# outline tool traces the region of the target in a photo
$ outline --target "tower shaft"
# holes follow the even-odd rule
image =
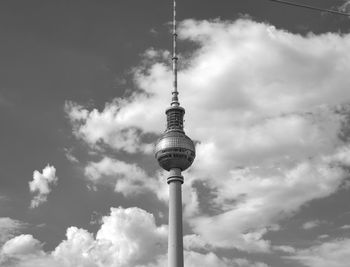
[[[183,256],[183,236],[182,213],[182,188],[183,178],[181,175],[181,169],[170,169],[170,175],[168,179],[169,189],[169,225],[168,248],[168,267],[184,267]]]

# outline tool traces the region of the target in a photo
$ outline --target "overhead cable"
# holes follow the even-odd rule
[[[307,5],[297,3],[281,0],[267,0],[269,1],[278,3],[291,6],[305,8],[305,9],[309,9],[318,11],[330,13],[337,15],[345,16],[350,17],[350,14],[334,10],[321,8]]]

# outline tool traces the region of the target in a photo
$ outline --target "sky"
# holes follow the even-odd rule
[[[135,267],[158,267],[167,265],[168,189],[166,182],[167,173],[161,170],[154,158],[153,145],[164,131],[166,124],[165,111],[171,100],[171,32],[172,1],[52,0],[1,0],[0,9],[0,267],[98,267],[102,266]],[[349,84],[350,62],[350,18],[276,4],[267,0],[186,0],[178,0],[179,40],[179,100],[185,110],[185,132],[195,141],[197,154],[193,166],[184,173],[183,193],[185,266],[254,267],[346,267],[350,261],[350,97]],[[292,1],[350,13],[350,2],[344,0]]]

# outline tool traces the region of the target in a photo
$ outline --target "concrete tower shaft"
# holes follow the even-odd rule
[[[183,256],[183,235],[182,212],[182,194],[181,187],[183,182],[183,178],[179,169],[172,169],[169,176],[168,180],[169,188],[169,223],[168,246],[168,267],[184,267]]]

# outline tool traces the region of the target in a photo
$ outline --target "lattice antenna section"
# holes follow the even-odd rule
[[[177,30],[176,11],[176,0],[174,0],[173,3],[173,51],[172,60],[173,80],[173,84],[172,99],[171,106],[175,106],[176,107],[180,105],[178,99],[178,87],[177,89],[178,84],[177,80],[178,64],[177,45]]]

